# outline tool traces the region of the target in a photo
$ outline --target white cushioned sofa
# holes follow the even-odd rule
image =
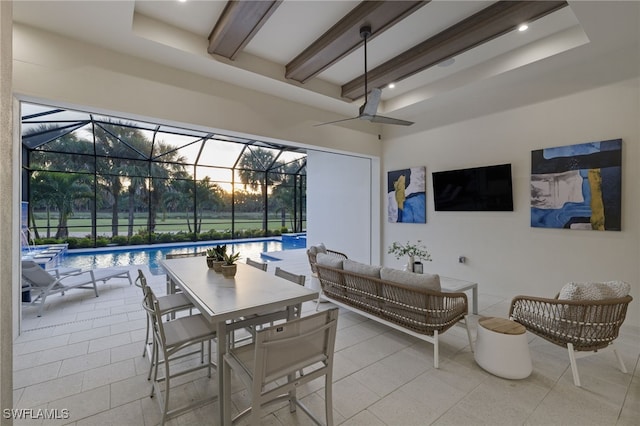
[[[441,292],[439,275],[418,274],[385,267],[370,265],[358,262],[327,252],[322,252],[322,246],[315,256],[316,263],[312,263],[320,283],[323,297],[340,306],[355,312],[426,341],[434,344],[434,367],[438,368],[439,359],[438,336],[459,322],[463,322],[467,329],[470,346],[473,349],[467,321],[468,309],[467,297],[465,293],[457,293]]]

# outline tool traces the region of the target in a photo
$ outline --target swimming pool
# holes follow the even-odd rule
[[[248,257],[258,260],[262,257],[263,261],[273,260],[267,256],[261,256],[262,252],[271,252],[306,247],[306,241],[303,237],[294,239],[268,239],[244,241],[212,241],[196,243],[186,243],[169,245],[139,246],[128,246],[128,247],[73,250],[69,250],[60,262],[60,266],[80,268],[84,270],[102,267],[125,266],[136,264],[148,265],[152,274],[157,275],[164,273],[159,263],[167,254],[190,253],[200,252],[219,244],[227,244],[227,252],[240,252],[242,261]]]

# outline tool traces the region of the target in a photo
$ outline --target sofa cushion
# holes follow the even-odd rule
[[[418,274],[391,268],[383,267],[380,271],[380,276],[382,280],[384,280],[409,286],[414,287],[438,291],[441,291],[440,278],[438,274]]]
[[[607,282],[593,283],[589,282],[585,283],[581,283],[569,282],[563,286],[558,296],[558,299],[565,300],[604,300],[614,298],[619,298],[624,297],[630,293],[630,285],[623,281],[609,281]]]
[[[344,259],[342,268],[346,271],[356,273],[376,278],[380,278],[380,266],[370,265],[348,259]]]
[[[316,262],[317,264],[334,268],[341,269],[343,268],[343,259],[325,253],[319,252],[316,258]]]

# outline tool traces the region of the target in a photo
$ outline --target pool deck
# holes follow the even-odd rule
[[[127,315],[134,319],[143,314],[141,310],[141,290],[134,285],[130,286],[127,279],[115,278],[104,283],[98,282],[99,297],[97,299],[92,290],[74,289],[67,292],[64,296],[54,295],[47,299],[42,317],[36,317],[37,306],[22,304],[21,331],[30,331],[49,328],[57,325],[103,319],[107,322],[111,318]],[[303,274],[307,276],[307,285],[311,284],[311,271],[309,266],[305,248],[264,253],[269,259],[262,259],[269,263],[268,272],[273,273],[276,266],[297,274]],[[162,296],[166,291],[166,275],[153,275],[147,265],[130,265],[117,268],[132,270],[132,278],[137,277],[137,270],[141,269],[145,274],[155,293]]]

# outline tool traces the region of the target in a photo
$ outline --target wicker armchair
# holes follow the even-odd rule
[[[620,327],[624,321],[628,305],[632,301],[632,296],[601,300],[574,300],[552,299],[524,296],[516,296],[512,301],[509,314],[510,318],[523,325],[529,331],[552,343],[567,348],[569,356],[575,386],[581,386],[576,363],[576,352],[580,352],[582,356],[587,356],[606,348],[612,348],[623,373],[627,373],[624,363],[613,342],[618,336]]]
[[[317,254],[321,252],[321,253],[325,253],[330,255],[335,256],[341,259],[347,259],[348,257],[347,255],[341,252],[336,251],[324,248],[324,245],[317,246],[312,246],[307,249],[307,254],[312,273],[317,276],[317,270],[316,266],[317,260]]]

